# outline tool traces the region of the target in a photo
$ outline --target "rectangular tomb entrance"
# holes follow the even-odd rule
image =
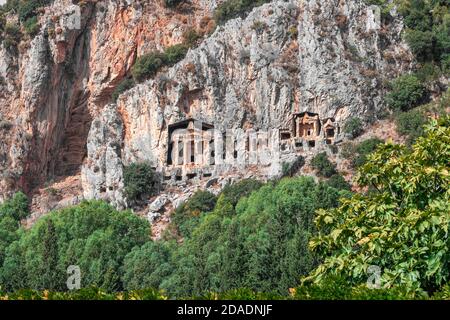
[[[307,112],[298,113],[294,114],[293,124],[294,126],[293,130],[295,138],[302,138],[308,140],[315,140],[320,132],[320,122],[319,115],[314,113]]]
[[[181,166],[210,165],[214,160],[214,137],[213,132],[214,126],[210,124],[196,120],[191,118],[169,125],[168,130],[168,141],[167,164],[169,166]]]

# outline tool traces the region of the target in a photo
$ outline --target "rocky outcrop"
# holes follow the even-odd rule
[[[127,207],[123,192],[123,166],[135,162],[148,161],[158,170],[164,172],[167,162],[169,125],[188,118],[194,118],[212,124],[221,132],[228,129],[262,131],[285,127],[293,113],[307,111],[317,114],[320,119],[332,118],[341,124],[354,115],[370,122],[383,109],[384,81],[392,78],[410,67],[411,55],[401,40],[402,22],[394,13],[386,25],[380,25],[362,1],[327,0],[323,1],[274,1],[253,10],[248,16],[231,20],[219,27],[196,48],[190,50],[183,61],[121,95],[116,104],[111,102],[111,93],[128,74],[137,57],[153,50],[160,50],[182,41],[184,32],[190,29],[212,28],[211,13],[220,1],[193,0],[178,9],[165,8],[162,1],[127,0],[123,1],[72,1],[80,6],[73,8],[71,0],[55,0],[40,17],[41,31],[33,40],[24,38],[14,53],[0,45],[0,201],[18,188],[32,194],[54,180],[73,181],[66,176],[78,176],[82,186],[79,196],[70,190],[70,199],[97,198],[110,201],[119,208]],[[247,168],[228,166],[202,181],[180,181],[174,190],[165,190],[168,201],[161,209],[177,206],[198,188],[203,187],[215,192],[228,182],[248,177],[267,178],[261,166]],[[241,152],[245,147],[242,136],[237,147]]]
[[[378,27],[369,15],[367,6],[359,1],[328,0],[324,1],[275,1],[255,9],[244,19],[234,19],[219,28],[197,48],[189,51],[185,59],[170,69],[128,91],[119,98],[117,104],[106,111],[109,115],[123,118],[124,132],[122,141],[121,160],[124,166],[133,162],[148,161],[158,170],[165,170],[168,149],[168,125],[184,119],[193,118],[212,124],[220,131],[228,129],[244,129],[265,130],[284,127],[294,112],[310,111],[318,114],[321,119],[331,117],[344,124],[348,117],[359,117],[368,121],[376,117],[382,106],[384,90],[383,81],[394,77],[410,66],[411,56],[401,41],[402,22],[394,16],[387,26]],[[100,143],[95,152],[89,152],[85,167],[90,170],[97,165],[98,150],[103,150]],[[96,180],[86,179],[84,186],[88,189],[97,184]],[[258,167],[252,174],[259,175]],[[236,173],[231,171],[223,175],[232,175]]]
[[[126,208],[126,202],[123,195],[123,183],[122,179],[123,173],[123,168],[121,158],[121,150],[123,130],[123,125],[122,120],[114,110],[114,105],[107,105],[101,116],[93,121],[87,143],[88,154],[90,155],[82,169],[82,183],[84,191],[84,196],[89,199],[101,199],[110,200],[112,204],[119,208]]]
[[[401,39],[401,33],[403,25],[397,14],[393,11],[388,25],[383,25],[377,21],[380,17],[373,13],[373,7],[369,7],[360,1],[326,1],[312,0],[303,2],[298,26],[299,58],[300,70],[299,74],[300,104],[304,110],[318,113],[325,117],[346,118],[350,116],[355,116],[371,120],[376,119],[383,106],[384,81],[404,70],[408,69],[413,58],[406,45]]]
[[[35,188],[58,177],[79,174],[82,162],[87,154],[87,137],[93,118],[97,116],[111,100],[111,93],[129,71],[137,56],[155,49],[162,49],[171,44],[181,42],[184,31],[198,26],[202,18],[211,14],[215,2],[192,0],[188,10],[174,10],[165,8],[162,1],[117,0],[87,1],[56,0],[40,14],[41,32],[32,40],[24,37],[17,49],[9,50],[0,44],[0,120],[3,124],[0,129],[0,200],[15,190],[21,189],[31,194]]]

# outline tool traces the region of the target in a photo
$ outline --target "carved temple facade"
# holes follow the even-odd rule
[[[269,176],[275,176],[281,172],[281,164],[294,159],[298,156],[310,153],[319,148],[323,148],[327,145],[335,144],[340,138],[341,131],[338,123],[332,118],[320,119],[318,114],[306,112],[292,114],[285,128],[277,128],[266,131],[245,130],[238,128],[223,132],[216,130],[212,124],[202,122],[192,118],[169,125],[167,134],[168,138],[166,159],[163,171],[164,181],[168,183],[175,183],[179,181],[216,177],[231,171],[242,171],[253,167]]]

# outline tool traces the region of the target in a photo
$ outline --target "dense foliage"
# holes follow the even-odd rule
[[[422,136],[423,132],[423,127],[426,122],[426,117],[422,111],[414,109],[409,111],[398,114],[395,119],[397,127],[397,131],[398,133],[407,137],[407,142],[410,146],[418,137]]]
[[[19,228],[21,219],[25,218],[29,215],[28,204],[28,200],[25,194],[20,192],[15,194],[12,198],[6,201],[0,205],[0,266],[2,265],[5,258],[7,247],[8,249],[9,245],[18,239],[18,234],[17,232]]]
[[[83,288],[78,290],[58,292],[59,291],[22,289],[14,292],[2,292],[0,289],[0,300],[167,300],[168,298],[164,292],[150,288],[143,290],[123,291],[112,293],[96,287],[90,286],[91,287]]]
[[[450,88],[442,96],[426,105],[421,106],[410,111],[397,113],[395,116],[395,120],[398,133],[406,137],[407,144],[410,145],[415,142],[418,137],[422,136],[424,131],[423,127],[427,122],[427,115],[432,115],[435,117],[440,117],[445,116],[448,112],[448,107],[450,104]]]
[[[406,111],[418,105],[424,100],[425,90],[420,80],[416,76],[412,75],[403,75],[391,82],[391,92],[388,94],[387,99],[388,103],[393,110],[402,111]]]
[[[29,215],[28,204],[28,200],[26,195],[21,192],[17,192],[19,193],[14,194],[12,198],[0,205],[0,218],[9,217],[13,218],[15,221],[19,221],[23,219]]]
[[[450,145],[450,116],[440,120],[439,125],[435,120],[425,128],[425,136],[418,139],[411,149],[404,146],[388,144],[379,147],[375,153],[368,157],[368,161],[359,171],[358,182],[363,186],[369,186],[378,191],[363,195],[357,194],[349,199],[343,199],[340,208],[328,210],[319,210],[316,222],[320,233],[311,243],[311,248],[325,259],[309,278],[319,283],[328,276],[338,275],[343,277],[352,285],[359,285],[366,282],[368,268],[371,264],[381,269],[380,280],[382,287],[391,287],[397,285],[408,286],[408,290],[434,292],[450,280],[450,262],[448,229],[450,225],[450,177],[449,173]]]
[[[379,145],[383,143],[383,140],[382,140],[378,138],[370,138],[360,142],[356,147],[355,150],[355,156],[352,163],[354,167],[358,168],[362,166],[366,163],[367,159],[367,157],[375,151]]]
[[[189,236],[194,228],[198,223],[201,214],[209,212],[213,210],[215,206],[217,200],[216,196],[207,191],[197,191],[189,200],[178,207],[174,212],[171,220],[174,227],[178,229],[179,234],[184,237]]]
[[[112,99],[115,103],[116,102],[119,96],[124,92],[134,87],[135,83],[133,79],[125,79],[117,86],[112,94]]]
[[[342,157],[349,160],[352,167],[354,168],[358,168],[365,164],[367,160],[368,155],[375,151],[378,145],[382,144],[383,140],[375,137],[373,138],[369,138],[361,141],[357,143],[353,142],[349,142],[342,144],[340,152]]]
[[[350,191],[351,190],[351,186],[345,179],[342,175],[338,174],[333,174],[326,182],[326,184],[329,185],[329,186],[339,190],[346,190]]]
[[[175,273],[160,286],[178,296],[200,294],[207,291],[220,292],[243,287],[262,292],[276,292],[286,295],[287,289],[297,284],[300,276],[305,275],[317,264],[317,260],[308,250],[308,240],[315,232],[313,221],[315,209],[328,208],[338,205],[339,191],[322,184],[316,184],[312,178],[301,177],[299,178],[285,179],[276,184],[270,183],[240,200],[234,208],[232,198],[228,198],[225,193],[221,194],[213,211],[201,216],[199,223],[189,238],[184,239],[184,243],[174,256]]]
[[[0,207],[1,290],[12,291],[24,288],[64,291],[67,265],[79,265],[82,271],[82,285],[85,289],[71,293],[21,291],[11,294],[10,298],[42,299],[162,299],[172,297],[263,299],[287,298],[298,299],[408,299],[425,298],[425,292],[437,299],[449,297],[449,253],[448,227],[450,219],[448,161],[450,154],[450,118],[428,126],[425,137],[420,137],[411,149],[390,144],[380,145],[360,169],[358,182],[373,189],[371,193],[351,195],[348,191],[330,187],[342,185],[343,181],[335,177],[317,184],[309,177],[288,178],[263,184],[253,180],[246,180],[226,187],[218,197],[203,191],[197,193],[173,214],[178,230],[163,241],[152,242],[148,222],[129,212],[119,212],[102,202],[85,202],[78,206],[51,213],[40,220],[28,231],[19,228],[18,220],[28,215],[26,196],[19,193]],[[370,290],[365,286],[370,265],[379,266],[382,290]],[[302,276],[306,281],[299,285]]]
[[[346,123],[344,127],[344,132],[349,135],[353,139],[359,136],[363,131],[363,124],[360,118],[350,118]]]
[[[138,58],[136,62],[133,66],[131,71],[134,79],[137,82],[141,82],[145,80],[150,77],[154,76],[162,67],[166,66],[170,66],[178,62],[183,59],[186,54],[188,50],[188,46],[183,44],[179,44],[167,48],[164,52],[155,51],[142,56]]]
[[[448,1],[444,0],[412,0],[404,1],[397,1],[399,10],[403,17],[407,29],[405,34],[405,38],[413,52],[420,62],[428,61],[432,61],[442,66],[444,72],[449,71],[450,45],[450,13]]]
[[[415,294],[410,292],[406,286],[397,286],[389,289],[383,288],[374,289],[368,288],[366,284],[362,284],[357,286],[352,286],[345,278],[337,276],[328,276],[318,283],[306,283],[294,288],[292,294],[294,299],[309,300],[400,300],[425,299],[425,296]]]
[[[311,165],[317,172],[319,176],[325,177],[329,178],[337,173],[335,164],[332,163],[328,158],[327,154],[324,152],[322,152],[313,157],[311,161]]]
[[[216,22],[219,24],[222,24],[229,20],[245,14],[254,8],[266,3],[270,2],[272,0],[226,0],[217,7],[214,14]]]
[[[380,6],[384,17],[389,16],[389,11],[395,6],[403,18],[406,28],[404,37],[412,51],[416,56],[419,62],[431,62],[440,67],[443,73],[448,72],[450,52],[450,15],[449,4],[447,0],[396,0],[392,1],[384,0],[364,0],[368,4],[374,4]]]
[[[152,52],[142,56],[138,58],[136,62],[132,68],[132,73],[133,77],[136,82],[140,82],[156,74],[156,73],[161,67],[165,65],[165,57],[163,53],[159,52]]]
[[[288,296],[275,293],[263,293],[244,288],[234,289],[219,293],[213,292],[206,293],[189,297],[186,299],[215,300],[324,300],[438,300],[450,300],[450,284],[448,284],[430,297],[423,295],[417,295],[409,291],[407,287],[401,286],[389,289],[385,289],[381,288],[376,290],[370,289],[365,286],[352,287],[345,281],[341,278],[330,278],[320,284],[311,284],[303,285],[290,289],[290,295]],[[110,293],[95,287],[90,287],[68,292],[41,291],[24,289],[12,293],[0,292],[0,300],[166,300],[170,298],[163,290],[158,290],[150,288]]]
[[[216,300],[276,300],[280,299],[299,300],[340,300],[344,299],[351,300],[392,300],[427,299],[427,297],[414,295],[409,292],[406,287],[398,287],[391,289],[384,289],[372,290],[364,286],[350,287],[348,283],[339,278],[332,278],[319,285],[314,284],[304,285],[290,289],[290,296],[281,295],[274,293],[263,293],[243,288],[230,290],[220,293],[210,292],[190,297],[187,299]],[[122,292],[110,293],[98,288],[92,287],[82,289],[69,292],[62,292],[27,290],[22,290],[12,293],[2,293],[0,290],[0,300],[166,300],[170,298],[164,291],[152,289],[131,290]],[[434,294],[430,299],[450,299],[450,283],[440,291]]]
[[[142,245],[150,239],[150,229],[148,223],[130,212],[118,212],[104,202],[93,201],[83,203],[78,206],[51,213],[41,219],[28,231],[19,230],[16,236],[17,240],[13,241],[4,252],[5,256],[0,273],[0,281],[2,290],[16,290],[25,288],[57,290],[66,291],[67,267],[71,265],[78,265],[82,271],[81,283],[83,287],[94,285],[109,291],[121,290],[123,286],[120,276],[124,258],[131,251],[133,247]]]
[[[145,196],[149,196],[153,194],[156,187],[156,183],[155,174],[153,169],[149,163],[133,163],[128,166],[124,167],[123,173],[124,187],[124,191],[128,201],[132,202],[138,200],[142,200]]]
[[[165,299],[169,297],[193,297],[207,299],[268,299],[287,298],[289,291],[292,299],[402,299],[425,298],[425,292],[437,299],[450,298],[450,260],[448,230],[450,223],[449,161],[450,157],[450,119],[446,118],[420,129],[425,120],[423,110],[413,109],[426,99],[426,83],[449,71],[449,25],[448,0],[395,0],[407,28],[404,36],[419,61],[417,72],[394,79],[387,100],[395,111],[398,131],[407,137],[412,147],[384,144],[378,139],[365,140],[349,148],[353,165],[359,168],[358,183],[370,191],[362,194],[350,194],[350,186],[324,153],[318,154],[311,163],[323,181],[317,183],[310,177],[289,178],[264,183],[249,179],[226,186],[218,196],[201,190],[175,210],[163,241],[151,241],[149,223],[128,211],[120,212],[102,202],[94,201],[51,213],[41,219],[29,230],[22,229],[20,221],[29,215],[27,196],[19,192],[0,206],[0,299]],[[172,65],[183,59],[189,47],[195,45],[200,37],[194,29],[183,35],[184,43],[167,48],[164,52],[153,52],[139,58],[132,69],[133,80],[124,80],[112,95],[114,100],[133,85],[154,75],[163,67]],[[0,30],[6,47],[16,47],[24,31],[33,36],[38,30],[38,8],[51,0],[9,0],[0,12],[17,10],[20,25],[9,24],[0,16]],[[124,168],[125,194],[132,203],[155,193],[154,170],[147,164],[133,164]],[[216,22],[223,24],[229,19],[243,15],[255,7],[270,1],[228,0],[218,6],[215,15]],[[82,290],[65,293],[68,265],[79,265],[82,271]],[[366,285],[370,265],[379,267],[382,289],[370,290]],[[352,139],[363,133],[363,122],[354,117],[346,123],[344,130]],[[302,157],[293,163],[284,165],[283,174],[291,177],[304,162]],[[388,15],[390,4],[384,0],[366,0],[383,7],[383,15]],[[174,7],[183,0],[164,0],[167,7]],[[448,108],[448,98],[442,100],[443,108]],[[22,288],[51,291],[30,291]]]
[[[40,219],[31,229],[26,231],[19,228],[18,221],[11,217],[24,217],[22,210],[27,206],[20,194],[1,207],[2,213],[0,243],[3,255],[0,276],[1,290],[12,291],[24,288],[41,290],[66,291],[67,266],[76,265],[82,270],[81,285],[85,288],[92,285],[108,292],[153,288],[165,289],[170,295],[178,297],[203,294],[209,291],[221,292],[241,288],[287,295],[289,288],[297,285],[301,276],[307,275],[318,262],[308,249],[308,241],[315,231],[313,220],[315,209],[336,207],[341,192],[322,183],[316,184],[312,178],[300,177],[264,184],[254,180],[245,180],[226,187],[218,198],[207,192],[199,192],[174,213],[174,218],[183,228],[176,234],[164,241],[154,242],[150,239],[150,232],[148,223],[130,212],[119,212],[103,202],[93,201],[51,213]]]

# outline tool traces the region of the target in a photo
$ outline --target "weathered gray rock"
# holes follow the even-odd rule
[[[149,206],[149,210],[154,212],[158,212],[167,204],[168,200],[166,196],[164,195],[157,197]]]
[[[207,181],[205,185],[205,188],[208,188],[216,184],[217,184],[218,180],[217,176],[216,178],[212,178]]]
[[[157,211],[149,211],[147,215],[147,219],[150,223],[151,224],[155,223],[155,222],[161,217],[162,213]]]
[[[185,202],[188,198],[187,196],[181,196],[177,198],[172,201],[173,208],[177,208]]]
[[[82,184],[85,198],[90,199],[103,199],[109,201],[118,208],[122,209],[127,207],[126,199],[123,193],[124,189],[123,178],[123,166],[121,156],[121,148],[123,129],[122,119],[118,115],[115,105],[108,105],[100,117],[94,120],[88,138],[87,146],[89,159],[82,168]]]
[[[401,41],[402,22],[396,16],[392,23],[387,26],[380,28],[369,8],[363,1],[313,0],[302,2],[302,12],[298,24],[299,66],[300,111],[308,111],[319,113],[322,118],[333,117],[339,121],[354,116],[366,119],[374,119],[383,107],[383,80],[389,80],[410,67],[410,63],[413,58],[406,44]]]
[[[6,85],[0,86],[0,116],[13,123],[11,132],[0,132],[0,197],[18,187],[28,190],[53,176],[77,174],[80,165],[84,198],[106,199],[119,208],[127,207],[123,191],[123,166],[133,162],[148,161],[159,171],[164,172],[168,150],[168,125],[192,117],[212,124],[218,129],[248,129],[263,130],[284,127],[294,112],[311,111],[323,118],[333,117],[343,124],[349,117],[359,117],[365,120],[374,119],[383,106],[383,80],[390,80],[410,67],[411,55],[401,38],[402,23],[397,17],[387,26],[380,28],[362,1],[319,0],[301,1],[275,1],[255,9],[244,19],[230,20],[196,48],[189,51],[185,59],[157,76],[124,93],[115,104],[109,104],[112,91],[129,71],[138,55],[181,42],[184,30],[182,13],[176,15],[158,2],[144,2],[135,0],[88,2],[82,11],[81,28],[72,30],[68,24],[66,8],[71,0],[55,0],[43,16],[43,28],[18,59],[0,49],[0,76],[8,76]],[[248,176],[260,177],[263,171],[257,167],[250,172],[245,168],[237,168],[236,172],[212,171],[221,186]],[[195,24],[210,13],[220,1],[192,0]],[[203,187],[206,181],[195,181],[178,181],[179,191],[191,195],[195,189],[182,189],[191,184]],[[242,151],[245,147],[241,140],[237,148]],[[55,37],[49,36],[52,29],[58,32]],[[280,165],[268,173],[275,175]],[[180,197],[174,207],[185,200]],[[14,90],[16,83],[22,91]],[[317,151],[309,150],[308,157]],[[55,23],[52,16],[60,17]]]
[[[14,127],[4,134],[0,132],[0,201],[16,190],[21,189],[31,194],[36,187],[59,177],[78,175],[86,152],[86,142],[91,123],[111,100],[111,93],[129,71],[137,56],[155,49],[162,49],[172,44],[181,42],[183,33],[193,25],[197,25],[202,18],[210,14],[217,2],[194,0],[190,2],[192,9],[188,24],[182,23],[189,13],[181,12],[174,15],[172,10],[165,7],[162,1],[126,0],[84,1],[77,10],[72,10],[75,3],[71,0],[54,0],[39,12],[40,31],[32,41],[25,35],[16,49],[7,50],[0,44],[0,121],[10,121]],[[17,16],[10,15],[8,21],[17,20]]]

